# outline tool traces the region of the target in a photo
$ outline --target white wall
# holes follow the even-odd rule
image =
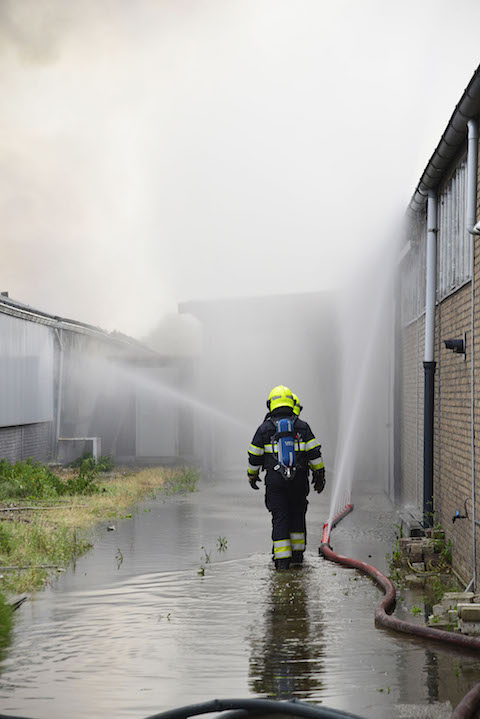
[[[47,326],[19,319],[8,315],[0,314],[0,427],[49,421],[53,421],[54,343],[53,330]]]

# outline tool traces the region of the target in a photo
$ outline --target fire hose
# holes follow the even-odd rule
[[[384,597],[380,600],[375,609],[375,623],[388,629],[398,632],[452,645],[463,649],[480,651],[480,640],[476,638],[409,622],[391,616],[396,604],[396,591],[392,582],[381,572],[377,568],[362,561],[341,555],[334,551],[330,544],[330,532],[339,522],[353,510],[353,504],[347,504],[343,510],[335,516],[331,523],[324,523],[322,541],[318,552],[328,560],[347,567],[354,568],[371,577],[384,592]],[[476,712],[480,707],[480,683],[478,683],[465,696],[452,714],[451,719],[474,719]]]

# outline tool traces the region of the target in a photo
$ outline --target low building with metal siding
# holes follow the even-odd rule
[[[175,376],[185,371],[185,359],[165,356],[133,338],[117,332],[110,333],[89,325],[43,312],[1,295],[0,304],[0,458],[4,457],[13,462],[30,458],[43,461],[70,461],[95,446],[101,454],[110,454],[123,462],[179,462],[178,424],[170,410],[170,403],[166,395],[157,390],[159,372],[167,382],[175,382]],[[166,411],[170,420],[167,431],[165,421]]]

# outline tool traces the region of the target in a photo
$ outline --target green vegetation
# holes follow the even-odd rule
[[[66,526],[55,526],[42,517],[34,517],[28,522],[20,520],[0,523],[0,568],[2,575],[0,582],[1,592],[22,593],[43,586],[53,569],[62,568],[91,547],[91,543],[84,537],[79,537]]]
[[[228,541],[226,537],[218,537],[217,540],[217,551],[219,552],[223,552],[227,550],[228,545]]]
[[[9,604],[7,604],[4,597],[0,595],[0,660],[3,659],[5,650],[9,644],[11,631],[13,623],[13,611]]]
[[[94,459],[92,453],[85,452],[82,456],[73,461],[70,465],[71,468],[78,469],[82,472],[86,472],[94,470],[102,473],[114,471],[113,470],[115,466],[113,458],[109,455],[100,456],[97,461]]]
[[[199,471],[194,468],[180,468],[173,471],[165,483],[162,489],[163,492],[168,495],[175,494],[182,494],[196,491],[196,487],[199,477]]]
[[[36,498],[53,499],[60,496],[77,494],[86,495],[97,493],[100,489],[96,482],[96,474],[93,470],[87,471],[81,470],[77,475],[64,480],[44,465],[31,459],[13,464],[3,458],[0,462],[0,501],[5,501],[15,499]]]
[[[435,551],[439,553],[442,562],[444,563],[451,564],[452,560],[452,543],[450,539],[446,539],[444,536],[439,539],[435,539],[434,544]]]
[[[451,568],[452,554],[452,542],[445,537],[445,533],[437,521],[432,528],[427,530],[421,542],[420,558],[416,561],[411,558],[415,550],[415,538],[409,542],[403,538],[403,527],[396,525],[400,535],[396,539],[391,555],[386,555],[389,568],[389,575],[398,590],[403,590],[406,586],[410,587],[409,602],[415,596],[418,603],[411,606],[410,611],[413,615],[420,615],[423,611],[418,604],[424,602],[426,607],[439,603],[447,591],[459,591],[461,588]],[[438,623],[438,618],[434,618],[431,622]]]
[[[91,547],[91,528],[101,520],[132,516],[124,513],[138,502],[161,491],[167,494],[182,490],[193,491],[199,474],[188,468],[150,468],[125,474],[118,473],[106,483],[99,479],[97,471],[84,472],[81,468],[76,475],[72,470],[57,474],[45,466],[30,460],[13,465],[3,459],[0,463],[0,516],[0,593],[21,593],[41,588],[56,569],[62,569]],[[119,549],[117,560],[120,567],[123,557]]]
[[[446,592],[459,591],[461,588],[455,576],[450,574],[446,574],[442,575],[439,575],[433,578],[429,584],[426,594],[431,599],[432,603],[439,603],[442,599]]]
[[[390,570],[392,571],[396,568],[400,567],[403,562],[403,557],[402,552],[400,548],[399,542],[399,538],[397,538],[392,551],[391,555],[386,554],[386,559],[389,565]]]

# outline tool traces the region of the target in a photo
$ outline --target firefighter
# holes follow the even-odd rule
[[[306,530],[305,517],[308,504],[307,497],[309,490],[308,471],[313,470],[312,483],[314,490],[320,493],[325,487],[325,471],[319,444],[307,423],[300,419],[294,411],[295,405],[293,394],[287,387],[281,385],[272,389],[267,401],[268,415],[256,431],[249,449],[248,478],[251,488],[258,490],[260,468],[265,470],[265,503],[272,516],[273,557],[276,569],[288,569],[291,563],[302,564],[306,542]],[[293,423],[293,433],[295,449],[295,465],[289,478],[285,477],[280,470],[276,421],[289,418]],[[298,402],[299,412],[301,408]]]

